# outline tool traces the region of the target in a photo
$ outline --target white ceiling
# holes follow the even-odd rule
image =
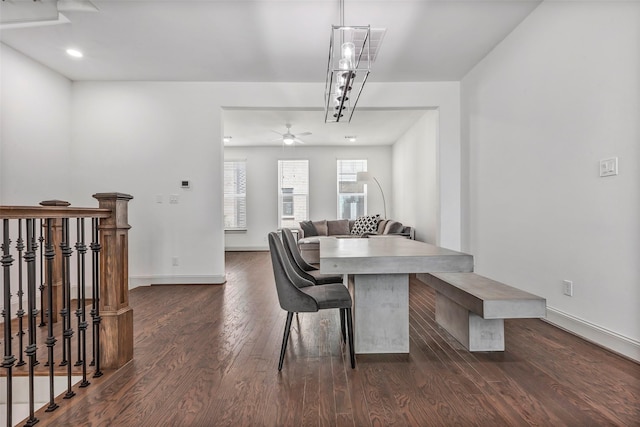
[[[93,12],[76,6],[84,0],[65,0],[71,5],[57,24],[20,27],[0,25],[0,41],[73,80],[214,81],[259,82],[325,82],[330,26],[339,23],[339,0],[90,0],[99,9]],[[345,24],[386,28],[386,34],[369,78],[370,82],[458,81],[532,11],[542,0],[345,0]],[[315,134],[304,139],[311,145],[328,140],[334,146],[346,134],[364,134],[366,129],[386,140],[412,124],[405,121],[391,127],[389,119],[377,120],[378,111],[366,111],[357,109],[351,125],[336,127],[327,125],[314,129],[317,115],[307,111],[297,112],[240,110],[225,112],[225,134],[235,134],[234,139],[257,138],[256,144],[276,134],[256,136],[255,130],[241,128],[249,123],[262,123],[269,129],[285,131],[284,124],[290,121],[293,133],[310,130]],[[5,0],[0,3],[4,13],[14,4],[44,7],[56,0]],[[71,46],[84,51],[84,59],[72,59],[64,51]],[[355,116],[370,128],[360,129]],[[399,112],[389,112],[386,117],[395,117]],[[319,124],[325,125],[321,114]],[[274,122],[266,123],[269,116]]]
[[[355,112],[351,123],[324,124],[324,110],[320,109],[291,110],[283,109],[225,109],[223,114],[224,134],[232,137],[229,143],[225,143],[226,146],[282,146],[282,139],[277,133],[286,133],[286,123],[291,124],[291,133],[296,135],[307,131],[312,134],[300,137],[305,146],[384,145],[391,145],[428,110],[406,110],[402,109],[386,110],[362,108]],[[357,139],[355,143],[347,141],[344,136],[355,136]]]

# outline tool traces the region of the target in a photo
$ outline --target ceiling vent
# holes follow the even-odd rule
[[[57,1],[46,0],[42,1],[2,1],[0,5],[0,24],[9,24],[26,23],[44,21],[56,21],[58,17]]]
[[[71,22],[59,12],[95,12],[99,9],[89,0],[2,0],[0,3],[0,28],[4,29],[9,28],[17,28],[33,26],[62,24]]]
[[[369,53],[371,57],[369,62],[373,63],[377,57],[379,50],[383,40],[386,33],[386,28],[370,28],[370,40]],[[364,40],[357,38],[362,35],[362,33],[358,33],[354,35],[354,44],[357,46],[361,46],[364,44]],[[362,53],[361,61],[368,61],[369,59],[366,48]]]

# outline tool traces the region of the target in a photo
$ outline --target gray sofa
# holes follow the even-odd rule
[[[395,237],[414,238],[414,231],[412,227],[406,226],[397,221],[381,219],[372,216],[368,218],[368,223],[366,228],[362,228],[362,221],[358,222],[354,220],[336,220],[304,221],[300,223],[300,228],[297,229],[298,235],[298,245],[302,255],[307,262],[313,264],[319,263],[319,241],[320,237],[350,238]]]

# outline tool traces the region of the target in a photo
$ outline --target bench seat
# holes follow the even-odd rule
[[[431,287],[436,291],[436,321],[450,333],[470,351],[505,351],[503,319],[518,318],[546,318],[546,299],[474,273],[419,273],[417,278]]]

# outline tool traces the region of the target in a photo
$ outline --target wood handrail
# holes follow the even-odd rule
[[[54,206],[0,206],[0,219],[14,219],[35,218],[39,219],[54,218],[108,218],[111,214],[111,209],[98,208],[78,207]]]

